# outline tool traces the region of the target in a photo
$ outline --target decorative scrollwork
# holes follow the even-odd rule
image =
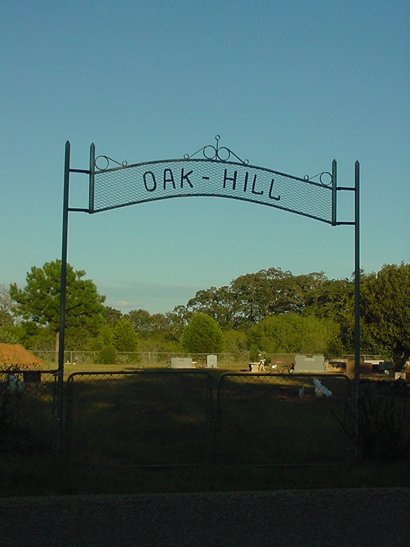
[[[96,156],[94,163],[96,170],[101,171],[105,171],[111,168],[111,164],[114,164],[121,167],[127,167],[128,165],[127,161],[119,162],[105,155],[101,155],[97,157]]]
[[[190,159],[202,152],[204,158],[208,160],[215,161],[225,162],[229,161],[232,156],[238,160],[241,164],[246,165],[250,164],[248,160],[243,160],[238,156],[230,149],[224,146],[219,146],[220,135],[215,136],[216,145],[206,145],[198,150],[194,153],[190,155],[185,153],[184,158],[186,159]]]
[[[319,182],[324,186],[329,186],[333,183],[333,178],[332,173],[331,173],[327,171],[323,171],[323,172],[317,174],[313,176],[304,175],[304,180],[307,182],[316,182],[319,178]]]

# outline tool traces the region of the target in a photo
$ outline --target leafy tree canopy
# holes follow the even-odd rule
[[[198,313],[193,315],[189,323],[185,328],[182,335],[181,344],[186,351],[194,353],[218,353],[222,351],[223,345],[223,336],[221,328],[213,318],[203,313]]]
[[[362,323],[363,341],[369,349],[382,352],[392,357],[399,370],[410,357],[410,264],[403,263],[399,265],[386,265],[377,273],[372,273],[363,277],[361,305],[363,322]]]
[[[263,351],[271,353],[292,353],[297,352],[308,353],[332,353],[340,351],[340,347],[337,347],[337,342],[339,335],[339,327],[336,323],[328,319],[321,319],[311,316],[304,316],[294,313],[289,313],[283,315],[266,317],[259,324],[252,327],[248,334],[250,347],[256,347]]]
[[[187,328],[198,314],[206,317],[205,324],[212,320],[213,326],[223,330],[224,344],[228,351],[237,353],[254,348],[271,352],[293,351],[336,353],[352,353],[354,340],[354,280],[343,279],[329,280],[321,272],[296,275],[274,268],[239,276],[228,285],[201,290],[185,305],[178,305],[172,312],[152,314],[144,310],[134,310],[125,315],[119,311],[103,305],[104,297],[99,295],[93,281],[85,279],[83,270],[76,272],[68,264],[67,280],[66,348],[73,349],[131,347],[121,340],[126,329],[129,333],[128,340],[134,336],[128,326],[119,327],[114,345],[114,329],[122,319],[127,320],[139,339],[139,351],[180,351],[182,340],[187,351],[219,352],[222,343],[203,345]],[[410,263],[398,265],[386,265],[377,273],[363,274],[361,296],[362,351],[392,357],[399,369],[410,356],[410,287]],[[22,290],[13,283],[9,289],[0,285],[0,341],[7,342],[17,341],[35,349],[50,349],[59,327],[60,299],[60,261],[46,263],[42,268],[33,267],[26,277],[26,285]],[[203,325],[192,330],[207,332]]]
[[[232,329],[223,331],[224,339],[224,350],[228,353],[241,354],[247,351],[248,347],[248,340],[246,332]]]
[[[19,341],[18,332],[18,328],[14,324],[12,309],[12,301],[9,293],[9,289],[4,285],[0,285],[0,343],[16,343]]]
[[[26,276],[26,286],[20,290],[15,283],[10,286],[10,295],[15,304],[14,309],[17,314],[25,320],[34,322],[46,326],[55,333],[59,331],[60,313],[60,283],[61,261],[57,260],[51,262],[46,262],[42,268],[33,266]],[[96,286],[92,280],[84,279],[85,271],[75,271],[68,263],[67,268],[66,313],[66,328],[84,326],[92,327],[101,323],[101,316],[103,312],[103,304],[105,297],[98,294]]]
[[[331,319],[339,324],[340,328],[340,341],[345,352],[354,352],[354,282],[348,279],[332,280],[325,279],[322,283],[309,292],[307,296],[306,307],[304,313],[320,318],[327,319]]]
[[[0,287],[0,327],[5,327],[3,326],[9,325],[13,323],[12,302],[10,295],[9,290],[5,285],[1,284]]]
[[[46,262],[42,268],[33,266],[26,276],[26,286],[21,290],[15,283],[10,286],[10,295],[13,301],[13,310],[29,328],[25,330],[24,336],[27,346],[44,345],[51,333],[55,340],[55,352],[58,352],[60,316],[60,283],[61,261],[57,260],[50,262]],[[101,325],[104,321],[103,314],[105,297],[98,294],[96,286],[92,280],[84,279],[85,271],[76,271],[67,263],[66,310],[66,333],[67,347],[83,347],[88,345],[89,338],[96,335]],[[29,330],[33,331],[33,326],[44,327],[43,329],[35,329],[34,336],[30,341]]]
[[[130,312],[125,316],[130,322],[137,333],[139,338],[139,351],[174,352],[182,351],[179,341],[184,324],[182,319],[176,312],[176,311],[164,314],[160,313],[150,314],[147,310],[138,309]]]
[[[104,306],[103,312],[103,316],[108,324],[112,327],[114,327],[117,322],[123,317],[123,315],[121,311],[116,309],[109,306]]]
[[[125,318],[121,318],[116,324],[113,330],[113,335],[114,345],[117,351],[124,352],[133,352],[137,351],[138,347],[138,336],[129,320]]]
[[[257,323],[269,315],[293,312],[301,313],[307,306],[310,294],[318,289],[326,279],[323,273],[313,273],[297,276],[293,276],[290,272],[275,268],[271,268],[255,273],[242,275],[234,279],[229,286],[224,286],[220,288],[212,287],[207,290],[198,291],[195,296],[188,302],[187,311],[191,313],[203,312],[215,319],[223,329],[240,329]]]
[[[146,338],[160,332],[166,333],[170,328],[170,321],[166,314],[157,313],[155,314],[151,314],[147,311],[142,309],[134,310],[128,313],[126,317],[130,322],[135,330],[141,337]]]

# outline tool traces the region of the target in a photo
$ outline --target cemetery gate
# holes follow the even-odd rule
[[[300,177],[251,164],[248,160],[242,159],[229,148],[220,144],[220,138],[217,134],[214,144],[205,145],[192,154],[185,154],[182,158],[135,163],[121,162],[104,155],[96,155],[95,144],[90,145],[89,165],[87,169],[72,168],[70,162],[71,144],[66,141],[65,152],[61,264],[61,288],[57,398],[55,428],[55,450],[60,454],[62,447],[64,368],[67,263],[69,212],[93,214],[131,205],[175,198],[207,196],[245,201],[283,210],[319,221],[332,226],[354,225],[354,248],[355,262],[354,267],[355,289],[355,380],[357,404],[360,369],[360,214],[360,165],[356,160],[354,172],[354,186],[339,186],[337,178],[337,163],[334,159],[329,170],[324,170],[314,176]],[[89,195],[88,204],[81,208],[70,206],[70,177],[74,173],[88,176]],[[354,196],[354,219],[340,220],[338,216],[338,196],[339,192],[352,192]]]

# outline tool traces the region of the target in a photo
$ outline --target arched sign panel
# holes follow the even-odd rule
[[[358,410],[360,367],[360,284],[359,189],[360,170],[359,163],[355,164],[355,186],[338,186],[336,160],[332,162],[331,171],[323,171],[312,177],[299,177],[253,165],[239,157],[227,147],[219,146],[220,137],[216,136],[216,145],[205,145],[192,155],[185,155],[182,159],[161,160],[131,164],[116,161],[104,155],[96,157],[94,143],[90,147],[90,158],[89,169],[75,169],[70,166],[70,142],[66,143],[65,156],[62,239],[58,371],[58,383],[56,407],[55,448],[59,454],[62,450],[65,320],[65,310],[67,271],[68,220],[69,212],[96,213],[130,205],[174,198],[207,196],[235,199],[272,207],[301,215],[333,225],[355,225],[355,364],[356,406]],[[69,206],[69,185],[71,173],[87,174],[89,179],[89,207],[75,208]],[[342,221],[337,219],[337,193],[344,190],[355,192],[354,220]]]
[[[90,191],[89,212],[94,213],[120,207],[147,202],[182,197],[196,197],[200,196],[228,198],[255,203],[288,211],[335,225],[336,197],[336,161],[332,165],[332,172],[322,172],[312,179],[308,177],[301,178],[266,168],[253,165],[241,160],[228,148],[219,146],[219,137],[216,137],[216,146],[207,145],[194,154],[203,153],[203,159],[186,156],[182,159],[163,160],[133,164],[115,162],[106,156],[94,157],[95,151],[91,149]],[[233,155],[238,161],[229,161]]]

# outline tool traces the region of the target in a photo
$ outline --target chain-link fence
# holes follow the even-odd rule
[[[170,368],[174,359],[182,358],[190,360],[193,368],[208,368],[208,353],[200,353],[169,352],[157,351],[122,352],[116,351],[110,354],[110,362],[105,361],[107,356],[98,351],[78,350],[67,350],[64,354],[64,361],[67,366],[111,365],[129,366],[135,369]],[[222,370],[241,371],[247,371],[252,363],[255,367],[261,358],[265,359],[267,371],[271,371],[283,373],[288,373],[293,369],[296,353],[269,353],[265,352],[256,356],[245,350],[239,351],[233,352],[216,353],[217,367]],[[323,357],[324,363],[323,371],[327,370],[331,372],[339,371],[353,378],[354,372],[354,355],[333,356],[328,355]],[[384,360],[380,355],[361,354],[361,375],[375,374],[375,365]],[[52,368],[56,368],[57,360],[55,352],[50,350],[31,349],[31,353],[40,359],[43,363]],[[303,357],[311,357],[310,354]]]
[[[67,447],[73,460],[79,462],[92,461],[111,465],[177,465],[209,462],[257,465],[333,463],[345,461],[350,454],[351,446],[348,436],[351,392],[349,380],[341,375],[321,375],[225,373],[178,370],[94,373],[73,373],[67,381]]]
[[[69,376],[64,388],[64,441],[73,461],[121,465],[178,465],[211,462],[248,465],[307,464],[342,462],[349,458],[357,444],[355,421],[356,401],[353,397],[353,388],[347,377],[339,374],[289,374],[276,369],[269,372],[226,372],[216,369],[185,369],[158,368],[134,370],[112,370],[108,368],[98,372],[76,372]],[[50,451],[55,444],[55,402],[57,370],[24,370],[9,367],[0,371],[0,454],[37,453]],[[405,453],[409,446],[409,385],[404,380],[376,382],[362,380],[361,385],[361,434],[362,450],[371,455],[395,451]]]
[[[56,381],[56,371],[48,370],[24,370],[13,368],[0,370],[0,453],[32,453],[50,451],[53,445]]]
[[[209,462],[212,433],[212,379],[206,371],[141,371],[94,373],[74,373],[67,380],[67,448],[74,462],[92,461],[111,465],[176,465]]]
[[[173,358],[183,358],[190,359],[194,368],[206,368],[208,353],[200,353],[168,352],[155,351],[135,352],[122,352],[116,351],[114,362],[107,364],[133,365],[139,368],[166,368],[170,367]],[[101,353],[97,351],[68,350],[64,352],[64,360],[66,365],[82,365],[101,364]],[[216,354],[218,367],[224,369],[238,369],[247,365],[249,352],[226,352]],[[56,365],[56,355],[54,351],[34,349],[30,352],[44,362],[52,365]]]
[[[350,381],[344,376],[339,375],[259,374],[245,374],[225,373],[219,379],[218,386],[217,415],[215,437],[215,457],[218,462],[229,464],[239,463],[252,465],[293,464],[309,464],[323,462],[343,462],[348,457],[351,447],[348,432],[351,415],[349,402],[351,395]]]

